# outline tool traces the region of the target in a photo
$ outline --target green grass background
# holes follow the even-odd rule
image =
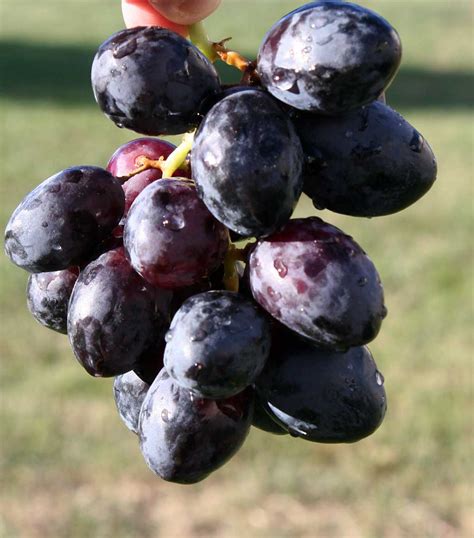
[[[114,407],[111,380],[97,380],[88,376],[74,360],[66,338],[40,327],[28,314],[25,302],[26,274],[1,257],[1,474],[1,537],[151,537],[369,537],[466,537],[474,535],[473,497],[472,284],[473,60],[472,6],[468,0],[365,0],[360,3],[378,11],[398,29],[404,46],[404,59],[400,73],[388,93],[388,102],[426,136],[438,158],[439,172],[437,184],[418,204],[401,213],[378,219],[355,219],[324,212],[322,216],[355,237],[376,263],[384,283],[389,314],[377,339],[370,346],[385,378],[389,407],[384,424],[372,437],[354,445],[319,445],[252,431],[243,449],[228,465],[197,486],[180,486],[162,482],[145,467],[134,436],[121,424]],[[66,167],[78,164],[105,164],[116,147],[136,135],[118,129],[101,114],[92,97],[88,75],[94,51],[105,38],[123,26],[117,0],[0,0],[1,227],[24,195],[45,178]],[[299,1],[223,0],[221,9],[205,24],[214,41],[233,35],[233,47],[253,57],[264,33],[277,18],[299,5]],[[301,200],[298,215],[314,211],[307,201]],[[226,80],[234,76],[225,69]]]

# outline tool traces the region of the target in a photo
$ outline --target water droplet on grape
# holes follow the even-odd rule
[[[174,231],[178,231],[184,228],[185,224],[184,220],[181,216],[177,215],[168,215],[163,218],[162,225],[167,229]]]
[[[287,275],[288,271],[288,269],[286,265],[281,259],[277,258],[274,262],[274,266],[278,273],[281,278],[283,278]]]
[[[424,140],[422,136],[415,130],[413,130],[413,133],[412,138],[409,144],[410,149],[416,153],[420,153],[422,150],[424,144]]]
[[[377,370],[376,369],[375,378],[376,376],[376,381],[377,385],[382,386],[384,383],[384,378],[382,374]]]
[[[294,72],[283,69],[276,69],[273,75],[273,80],[277,85],[280,90],[287,90],[291,88],[295,82],[295,76]]]
[[[349,130],[345,132],[345,137],[347,138],[351,138],[353,135],[353,131]]]
[[[173,333],[172,330],[169,330],[165,335],[165,340],[166,342],[170,342],[171,341],[173,337]]]
[[[357,283],[360,287],[364,287],[367,284],[368,280],[366,277],[362,277],[358,279]]]
[[[169,413],[167,409],[163,409],[161,413],[161,417],[163,421],[168,423],[169,421]]]
[[[272,287],[268,286],[267,288],[267,292],[270,297],[274,300],[279,300],[281,297],[281,293],[278,292],[273,289]]]

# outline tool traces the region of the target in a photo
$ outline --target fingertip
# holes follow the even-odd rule
[[[140,26],[159,26],[167,28],[187,38],[189,32],[187,26],[170,21],[162,15],[146,0],[122,0],[122,14],[126,27],[129,28]]]

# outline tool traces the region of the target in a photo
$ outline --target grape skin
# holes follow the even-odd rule
[[[337,117],[324,117],[302,112],[293,120],[302,144],[306,158],[303,172],[305,193],[312,199],[315,206],[352,216],[369,217],[386,215],[401,211],[421,198],[431,187],[436,179],[437,167],[433,152],[424,138],[399,114],[381,102],[374,103]]]
[[[227,398],[240,392],[254,381],[263,368],[270,349],[270,330],[269,325],[258,309],[257,305],[237,293],[213,290],[196,295],[185,301],[174,317],[166,337],[167,342],[164,357],[165,368],[181,387],[190,389],[197,397],[210,398]]]
[[[343,353],[338,353],[320,349],[291,335],[284,343],[273,349],[265,368],[255,384],[258,395],[282,427],[292,435],[309,441],[328,443],[348,443],[355,442],[373,433],[381,424],[387,408],[383,377],[378,370],[370,352],[367,347],[354,347]]]
[[[177,134],[184,133],[196,127],[201,119],[197,111],[202,100],[220,89],[219,78],[213,66],[197,48],[184,38],[164,28],[156,27],[140,27],[121,31],[113,35],[99,47],[92,66],[92,85],[95,98],[103,112],[119,127],[125,127],[146,135]]]
[[[255,300],[275,318],[292,330],[321,346],[333,349],[345,349],[370,342],[378,334],[382,320],[386,314],[383,292],[379,276],[373,264],[358,244],[340,230],[315,217],[303,219],[293,219],[279,232],[257,243],[249,258],[250,285]]]
[[[282,427],[272,416],[276,418],[274,414],[268,409],[268,405],[265,406],[256,393],[255,397],[253,417],[252,420],[252,426],[257,428],[268,433],[271,433],[275,435],[284,435],[288,434],[287,430]]]
[[[68,304],[71,294],[79,273],[79,267],[73,267],[64,270],[52,272],[33,274],[29,276],[27,287],[27,305],[29,310],[38,322],[44,326],[55,331],[63,334],[67,334],[67,320]]]
[[[165,480],[178,483],[189,484],[198,482],[223,465],[239,450],[249,432],[253,409],[253,391],[249,389],[231,398],[218,400],[201,399],[193,396],[189,390],[180,387],[163,369],[157,377],[147,393],[140,412],[139,423],[140,448],[147,464],[153,472]]]
[[[312,2],[286,15],[272,27],[263,40],[259,51],[257,68],[264,87],[278,99],[300,110],[309,110],[324,114],[337,114],[359,107],[376,99],[387,87],[395,75],[401,61],[401,43],[398,35],[388,22],[374,12],[354,4],[343,2]]]
[[[229,240],[227,231],[224,226],[214,219],[197,195],[196,191],[191,182],[181,179],[163,179],[146,187],[135,200],[130,209],[124,231],[124,245],[132,265],[138,273],[149,282],[158,286],[171,289],[193,285],[212,272],[222,264]]]
[[[134,271],[127,259],[123,248],[118,248],[102,255],[83,270],[79,276],[70,299],[68,317],[68,334],[75,356],[89,374],[98,377],[109,377],[125,373],[140,365],[141,357],[159,352],[159,347],[169,322],[168,314],[171,292],[150,286]]]
[[[115,377],[113,387],[114,398],[119,415],[122,420],[129,430],[138,435],[138,425],[141,406],[149,389],[150,385],[138,377],[135,372],[131,371]]]
[[[66,169],[47,179],[27,195],[11,216],[6,228],[5,239],[5,251],[13,263],[32,273],[48,272],[66,269],[74,265],[80,265],[92,255],[98,244],[109,236],[122,217],[124,209],[124,195],[120,183],[109,173],[101,168],[92,166],[83,166]]]
[[[192,151],[192,176],[199,194],[213,215],[233,231],[243,236],[263,236],[271,233],[283,225],[290,217],[301,193],[302,187],[301,173],[303,156],[299,140],[290,121],[273,99],[262,90],[249,90],[229,95],[217,103],[206,116],[196,134]]]

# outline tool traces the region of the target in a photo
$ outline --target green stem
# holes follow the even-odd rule
[[[239,292],[239,279],[236,267],[236,250],[235,246],[231,243],[225,257],[224,262],[224,271],[223,282],[226,290],[230,291]]]
[[[212,44],[209,40],[202,21],[200,21],[193,24],[188,27],[189,31],[189,37],[193,44],[212,62],[216,60],[218,56],[214,50]]]
[[[162,178],[170,178],[179,167],[185,162],[186,158],[192,147],[194,136],[194,132],[190,133],[186,133],[183,137],[181,144],[170,154],[166,160],[163,165],[162,172]]]

